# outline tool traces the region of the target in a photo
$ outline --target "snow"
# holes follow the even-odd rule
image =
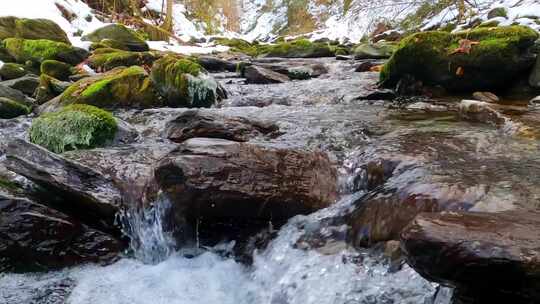
[[[202,44],[199,46],[191,46],[181,45],[177,43],[171,42],[171,43],[163,41],[148,41],[150,48],[161,51],[169,51],[177,53],[185,54],[189,55],[194,54],[209,54],[215,52],[224,52],[229,50],[229,47],[223,46],[217,45],[219,46],[213,46],[209,44]]]

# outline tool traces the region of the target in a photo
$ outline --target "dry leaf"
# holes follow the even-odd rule
[[[464,70],[462,67],[458,67],[456,71],[456,75],[461,77],[462,76],[463,76],[465,71]]]
[[[467,39],[463,39],[459,40],[459,47],[457,48],[449,54],[452,55],[458,53],[470,54],[470,52],[472,48],[474,45],[478,45],[479,43],[478,41],[474,41]]]

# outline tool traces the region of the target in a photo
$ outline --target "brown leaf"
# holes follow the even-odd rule
[[[470,52],[473,46],[479,44],[479,42],[478,41],[474,41],[467,39],[463,39],[459,40],[459,47],[457,48],[449,54],[452,55],[458,53],[470,54]]]
[[[465,71],[464,70],[462,67],[458,67],[456,71],[456,75],[460,77],[463,76]]]

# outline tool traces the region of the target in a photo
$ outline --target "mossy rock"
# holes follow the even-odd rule
[[[140,66],[150,66],[161,56],[155,52],[134,52],[108,48],[102,48],[94,51],[94,52],[88,59],[89,66],[99,71],[108,71],[114,68],[122,66],[131,66],[135,65]]]
[[[161,102],[154,90],[153,85],[149,78],[147,72],[142,68],[137,66],[133,66],[128,68],[118,68],[97,76],[88,77],[78,81],[69,87],[62,95],[59,101],[60,105],[79,104],[88,104],[103,108],[147,108],[160,106]]]
[[[44,60],[41,64],[40,70],[42,74],[45,74],[54,78],[61,80],[68,80],[70,76],[74,74],[74,67],[66,63],[60,61],[54,60]]]
[[[301,39],[293,41],[280,43],[275,45],[265,45],[259,47],[259,53],[266,57],[298,58],[300,58],[335,57],[335,48],[333,48],[329,45],[325,43],[313,43],[306,39]]]
[[[354,50],[354,57],[359,60],[364,59],[381,59],[390,58],[394,52],[396,48],[396,44],[387,42],[379,42],[374,44],[370,43],[364,43],[357,46]]]
[[[70,87],[72,83],[59,80],[50,76],[46,74],[42,74],[40,77],[40,81],[35,93],[35,99],[38,104],[42,104],[60,95]]]
[[[14,118],[20,116],[29,114],[30,110],[28,107],[20,103],[4,97],[0,97],[0,119],[9,119]]]
[[[120,50],[129,51],[128,47],[122,43],[118,41],[110,39],[104,39],[99,42],[95,42],[91,44],[90,49],[91,51],[104,48],[110,48]]]
[[[41,64],[44,60],[56,60],[75,65],[83,61],[88,55],[88,51],[64,43],[41,39],[37,40],[31,40],[15,38],[9,38],[4,40],[4,46],[7,50],[9,54],[15,58],[16,62],[21,63],[26,63],[28,60],[37,65]]]
[[[110,39],[122,44],[126,47],[131,51],[135,51],[139,52],[148,51],[149,47],[143,38],[139,34],[132,30],[122,25],[118,24],[111,24],[98,29],[91,33],[82,37],[82,41],[101,42],[105,39]]]
[[[495,20],[490,20],[485,22],[484,22],[477,26],[481,28],[486,28],[497,27],[500,23],[499,21]]]
[[[14,63],[4,63],[0,69],[0,78],[3,80],[7,80],[19,78],[24,76],[30,73],[27,69],[25,65]]]
[[[230,51],[233,52],[237,52],[245,54],[251,56],[257,56],[258,54],[258,49],[257,45],[251,43],[245,40],[236,38],[231,39],[227,38],[218,38],[213,41],[217,44],[226,46],[230,47]]]
[[[312,78],[313,73],[313,69],[312,69],[308,67],[294,67],[289,69],[288,70],[288,76],[290,79],[301,80],[306,80]]]
[[[490,19],[497,18],[497,17],[508,18],[508,12],[506,8],[502,7],[497,7],[499,8],[495,8],[489,11],[487,16],[489,20]]]
[[[56,112],[44,114],[34,120],[29,132],[31,142],[44,147],[53,152],[57,153],[61,153],[65,151],[80,149],[89,149],[101,146],[113,140],[117,131],[117,123],[111,113],[90,105],[71,105],[63,108]]]
[[[154,63],[151,74],[151,78],[158,92],[164,97],[166,105],[173,107],[209,107],[215,104],[220,97],[219,92],[221,89],[216,81],[211,76],[207,75],[197,63],[188,59],[171,55],[167,55]]]
[[[66,33],[61,29],[59,25],[52,21],[47,19],[33,19],[10,17],[0,17],[0,39],[12,38],[35,39],[44,39],[71,44]]]
[[[438,31],[416,33],[402,40],[394,54],[384,66],[380,76],[381,83],[389,88],[395,86],[400,79],[406,75],[412,76],[428,85],[441,85],[447,89],[457,91],[494,91],[504,89],[513,81],[527,74],[534,62],[534,58],[528,50],[539,36],[533,29],[521,26],[510,26],[512,27],[480,28],[464,32],[450,33]],[[472,46],[470,53],[456,52],[462,39],[468,39],[479,43]]]
[[[3,63],[15,62],[15,58],[9,54],[9,53],[5,47],[4,46],[2,41],[0,39],[0,61],[5,62]]]

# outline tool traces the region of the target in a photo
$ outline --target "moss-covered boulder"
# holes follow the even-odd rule
[[[69,105],[56,112],[44,114],[34,120],[29,132],[31,142],[42,146],[55,153],[61,153],[65,151],[79,149],[87,149],[101,146],[113,140],[117,130],[117,123],[111,113],[90,105]]]
[[[164,97],[166,105],[173,107],[209,107],[215,104],[220,98],[220,87],[216,80],[210,76],[201,68],[199,64],[189,59],[179,57],[171,55],[167,55],[154,63],[151,73],[151,78],[158,92]]]
[[[9,54],[15,58],[16,62],[21,63],[25,63],[29,61],[37,65],[46,60],[56,60],[75,65],[83,61],[88,55],[88,51],[64,43],[41,39],[37,40],[31,40],[16,38],[9,38],[4,40],[3,44]]]
[[[142,68],[137,66],[133,66],[128,68],[118,68],[97,76],[88,77],[78,81],[69,87],[61,96],[59,103],[60,106],[72,104],[88,104],[103,108],[120,108],[124,107],[147,108],[160,106],[161,102],[154,90],[154,89],[147,72]]]
[[[74,67],[66,63],[60,61],[54,60],[46,60],[41,63],[40,69],[41,73],[52,77],[61,80],[68,80],[70,76],[74,74]]]
[[[15,62],[15,58],[9,54],[9,53],[5,47],[4,46],[2,41],[0,39],[0,61],[4,62],[5,63],[11,62]]]
[[[396,44],[387,42],[380,42],[376,43],[363,43],[357,46],[354,50],[354,55],[355,59],[381,59],[390,58],[394,52],[396,48]]]
[[[0,79],[5,80],[7,80],[19,78],[24,76],[30,73],[31,72],[27,69],[25,65],[14,63],[4,63],[0,68]]]
[[[95,42],[91,44],[90,49],[91,51],[103,48],[110,48],[120,50],[129,51],[128,47],[122,43],[118,41],[110,39],[104,39],[99,42]]]
[[[313,69],[309,67],[294,67],[288,69],[287,74],[290,79],[301,80],[306,80],[311,78],[314,73]]]
[[[47,75],[48,74],[41,74],[39,80],[39,84],[35,92],[35,96],[36,102],[40,105],[60,95],[70,87],[72,83],[68,82],[62,81]]]
[[[122,25],[118,24],[111,24],[98,29],[91,33],[82,37],[82,41],[89,41],[97,43],[101,42],[105,39],[113,40],[127,47],[131,51],[135,51],[140,52],[149,50],[149,48],[143,37],[142,37],[134,31]]]
[[[52,21],[47,19],[30,19],[13,17],[7,16],[9,17],[0,17],[0,39],[12,38],[35,39],[44,39],[71,44],[65,32],[61,29],[59,25]]]
[[[236,38],[228,39],[230,38],[217,38],[213,41],[217,44],[230,47],[230,52],[237,52],[252,56],[258,55],[258,45],[255,43],[251,43],[245,40]]]
[[[92,55],[88,59],[89,66],[98,71],[108,71],[114,68],[122,66],[131,66],[135,65],[140,66],[150,66],[161,56],[155,52],[134,52],[108,48],[102,48],[94,51]]]
[[[306,39],[301,39],[288,42],[283,42],[278,44],[261,46],[259,48],[259,54],[265,57],[299,58],[331,57],[335,56],[335,48],[325,43],[314,43]]]
[[[4,97],[0,97],[0,119],[9,119],[24,115],[27,115],[30,111],[30,109],[26,106],[20,103]]]
[[[494,28],[480,28],[464,32],[452,33],[437,31],[417,33],[402,40],[394,54],[384,66],[381,72],[380,79],[384,86],[393,87],[406,75],[412,76],[428,85],[440,85],[451,90],[458,91],[501,90],[517,79],[525,77],[534,63],[534,58],[528,50],[539,36],[533,29],[521,26]]]

